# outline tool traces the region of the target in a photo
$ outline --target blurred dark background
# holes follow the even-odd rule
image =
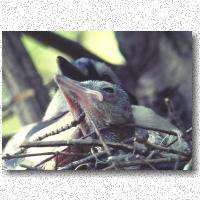
[[[137,99],[138,104],[150,107],[155,111],[164,117],[168,117],[168,111],[164,99],[169,98],[173,103],[175,108],[183,123],[184,129],[189,128],[192,124],[192,32],[3,32],[3,60],[3,68],[2,72],[3,76],[3,109],[2,113],[3,123],[3,145],[5,145],[6,141],[22,127],[33,122],[40,121],[49,103],[55,92],[56,87],[52,77],[59,71],[56,61],[57,56],[62,56],[69,60],[77,59],[82,57],[86,57],[105,62],[116,74],[119,78],[124,88]]]

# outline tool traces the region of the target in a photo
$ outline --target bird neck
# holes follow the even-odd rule
[[[104,118],[100,118],[96,116],[92,115],[92,116],[87,112],[86,111],[84,120],[81,121],[80,126],[79,126],[83,134],[83,136],[85,136],[96,131],[94,125],[98,129],[101,134],[102,138],[106,141],[115,142],[120,142],[124,140],[133,136],[133,132],[131,128],[130,130],[130,127],[120,125],[110,125],[106,122]],[[93,134],[92,138],[94,139],[98,139],[97,135],[95,134]],[[92,121],[93,123],[90,122]]]

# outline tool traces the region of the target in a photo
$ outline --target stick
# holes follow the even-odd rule
[[[176,111],[173,103],[172,100],[168,99],[170,98],[165,98],[165,102],[167,106],[169,115],[172,121],[173,119],[174,121],[175,122],[177,127],[183,132],[185,131],[185,128]]]
[[[117,163],[117,166],[121,168],[126,167],[128,167],[136,165],[147,165],[152,164],[167,163],[176,162],[177,160],[173,158],[171,158],[167,157],[169,158],[165,158],[151,159],[138,159],[133,161],[125,162]],[[103,171],[109,170],[114,168],[113,167],[112,164],[111,166],[104,168]]]
[[[134,124],[127,124],[127,126],[132,126],[138,128],[145,129],[146,130],[150,130],[158,132],[165,133],[171,135],[177,136],[177,133],[174,131],[169,131],[157,128],[154,128],[146,126]]]
[[[74,153],[58,152],[45,152],[41,153],[37,153],[29,154],[25,154],[13,155],[7,154],[1,158],[4,160],[8,160],[16,158],[22,158],[36,156],[51,155],[55,155],[56,153],[61,154],[67,156],[85,156],[89,154],[83,153]]]
[[[34,167],[23,164],[20,164],[20,166],[29,170],[40,170],[36,167]]]
[[[152,148],[161,150],[166,151],[170,153],[172,153],[188,157],[191,155],[188,153],[187,153],[173,149],[168,148],[158,145],[152,143],[148,141],[144,144]]]
[[[23,143],[20,147],[28,148],[31,147],[53,147],[64,146],[81,145],[94,145],[103,146],[103,145],[99,140],[91,139],[84,140],[80,139],[72,139],[70,140],[50,141],[38,141]],[[118,143],[110,142],[104,142],[107,143],[105,144],[114,148],[120,149],[133,150],[134,147],[130,145]]]
[[[109,157],[110,155],[111,157],[111,153],[107,145],[104,141],[104,140],[101,135],[101,134],[94,123],[93,120],[90,119],[90,120],[92,124],[99,139],[102,144],[102,145],[107,153]]]
[[[64,127],[63,125],[62,127],[48,133],[44,134],[44,135],[39,137],[34,140],[34,141],[38,141],[43,140],[43,139],[48,137],[51,136],[58,134],[69,129],[73,127],[76,127],[79,123],[80,125],[80,122],[84,119],[85,115],[85,113],[83,112],[78,116],[77,120],[72,121],[69,125],[67,123]]]
[[[93,161],[98,157],[106,155],[108,153],[105,151],[101,151],[103,152],[100,152],[94,155],[91,155],[87,157],[77,161],[75,161],[65,166],[58,169],[59,170],[68,170],[73,169],[80,165],[81,164],[85,163],[86,162]]]
[[[44,44],[52,47],[64,53],[65,54],[69,55],[74,58],[77,59],[81,57],[86,57],[90,58],[103,62],[107,64],[113,68],[116,66],[114,65],[113,65],[94,54],[86,49],[77,42],[73,41],[58,35],[52,32],[40,31],[26,31],[28,32],[23,32],[23,33],[32,37],[40,42]]]

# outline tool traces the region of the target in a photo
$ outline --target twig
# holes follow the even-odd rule
[[[81,139],[73,139],[71,140],[50,141],[37,141],[24,143],[19,147],[26,147],[24,148],[31,147],[47,147],[64,146],[81,145],[94,145],[103,146],[102,142],[98,141],[100,140],[92,139],[83,140]],[[109,142],[105,142],[105,144],[114,148],[120,149],[133,150],[134,147],[133,146],[121,143]]]
[[[154,151],[149,152],[151,153],[145,158],[149,159],[153,157],[154,155],[158,153],[157,150],[152,150]]]
[[[173,149],[168,148],[158,145],[152,143],[148,141],[144,144],[152,148],[161,150],[166,151],[170,153],[172,153],[188,157],[190,156],[190,154],[180,151]]]
[[[55,153],[54,155],[47,158],[35,165],[34,166],[34,167],[38,167],[47,162],[54,158],[55,158]]]
[[[58,157],[59,153],[57,152],[56,151],[55,158],[55,169],[57,172],[58,164]]]
[[[68,153],[64,152],[60,151],[62,152],[58,152],[59,154],[67,156],[86,156],[89,154],[87,153],[74,153],[72,152]]]
[[[178,139],[178,138],[174,139],[173,141],[167,145],[166,146],[166,147],[170,147],[172,145],[179,140]]]
[[[117,166],[120,168],[128,167],[136,165],[147,165],[152,164],[167,163],[176,162],[176,159],[172,158],[171,158],[167,157],[169,158],[165,158],[151,159],[138,159],[133,161],[125,162],[118,163]],[[113,169],[113,166],[108,166],[110,167],[107,167],[103,169],[104,171],[107,170]]]
[[[20,164],[20,166],[29,170],[40,170],[36,167],[30,166],[24,164]]]
[[[148,160],[146,159],[141,158],[141,160],[147,164],[148,166],[154,170],[157,170],[156,167],[153,166],[152,163],[148,162]]]
[[[179,165],[180,161],[178,158],[177,160],[174,164],[174,166],[173,170],[177,170]]]
[[[104,140],[101,135],[101,134],[94,123],[93,120],[90,119],[91,124],[92,124],[99,139],[102,144],[102,145],[107,153],[109,157],[110,155],[111,157],[111,153],[107,145],[104,141]]]
[[[99,159],[96,155],[96,154],[100,152],[97,151],[97,152],[94,151],[95,147],[92,147],[91,149],[91,153],[95,158],[95,164],[94,165],[96,170],[98,164],[101,163],[102,164],[103,162],[103,164],[107,163],[107,162]]]
[[[185,131],[185,134],[188,134],[192,132],[192,127],[191,127]]]
[[[155,149],[156,149],[169,152],[169,153],[173,153],[185,156],[187,157],[191,155],[190,154],[180,151],[173,149],[172,149],[165,147],[155,144],[152,143],[148,141],[148,137],[145,137],[145,134],[144,136],[142,135],[136,135],[135,138],[136,141],[145,145],[148,147]]]
[[[58,134],[71,128],[76,126],[84,119],[85,115],[85,114],[83,111],[78,117],[78,119],[71,122],[71,123],[69,126],[68,124],[62,127],[57,129],[45,134],[42,136],[40,136],[34,140],[32,141],[38,141],[43,140],[43,139],[48,137],[51,136]],[[14,154],[17,155],[18,155],[23,153],[30,147],[25,147],[20,149]]]
[[[174,107],[174,105],[172,101],[168,98],[165,98],[165,102],[167,106],[169,115],[171,119],[175,122],[177,127],[183,132],[185,131],[185,128],[182,122],[178,116],[178,115]]]
[[[72,162],[72,163],[66,165],[66,166],[59,168],[57,169],[59,170],[68,170],[73,169],[82,164],[90,161],[93,161],[97,158],[101,156],[103,156],[107,154],[107,152],[105,151],[101,151],[103,152],[100,152],[94,155],[91,155],[87,157],[77,161]]]
[[[80,122],[84,119],[85,115],[85,114],[83,111],[78,117],[76,120],[72,121],[69,125],[67,124],[64,126],[55,130],[45,134],[42,136],[40,136],[33,141],[38,141],[43,140],[43,139],[48,137],[51,136],[58,134],[69,129],[73,127],[76,127],[79,123],[80,125]]]
[[[8,160],[16,158],[22,158],[36,156],[51,155],[55,155],[56,153],[61,154],[67,156],[85,156],[89,154],[81,153],[74,153],[58,152],[44,152],[42,153],[25,154],[21,154],[15,155],[15,154],[13,155],[7,154],[1,158],[4,160]]]
[[[7,154],[1,158],[4,160],[8,160],[16,158],[22,158],[36,156],[50,155],[54,155],[56,153],[54,152],[45,152],[43,153],[39,153],[29,154],[25,154],[13,155]]]
[[[93,164],[90,162],[82,164],[81,164],[77,166],[74,170],[76,171],[82,169],[80,168],[86,167],[87,170],[92,168],[91,167]]]
[[[174,131],[169,131],[157,128],[150,127],[136,124],[127,124],[127,126],[134,126],[134,127],[143,129],[147,130],[151,130],[157,132],[159,132],[171,135],[177,136],[177,133]]]
[[[56,155],[57,154],[55,153],[60,154],[67,156],[85,156],[88,154],[82,153],[73,153],[59,152],[55,152],[54,155],[47,158],[35,165],[35,167],[37,167],[51,160],[52,159],[54,159]]]

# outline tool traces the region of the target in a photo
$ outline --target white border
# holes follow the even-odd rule
[[[198,165],[199,149],[200,144],[198,134],[200,133],[199,118],[199,107],[198,105],[200,97],[199,76],[199,55],[200,39],[198,34],[199,30],[199,0],[193,1],[189,0],[181,1],[148,0],[150,1],[140,0],[136,1],[130,0],[119,1],[115,0],[67,0],[60,1],[58,0],[34,0],[36,1],[26,0],[17,1],[11,0],[1,0],[0,4],[1,12],[0,23],[4,30],[188,30],[193,31],[194,63],[194,122],[195,134],[194,139],[195,171],[191,172],[143,172],[97,173],[30,173],[20,172],[12,173],[0,172],[0,198],[5,200],[9,199],[57,199],[142,199],[200,199],[200,181]]]

